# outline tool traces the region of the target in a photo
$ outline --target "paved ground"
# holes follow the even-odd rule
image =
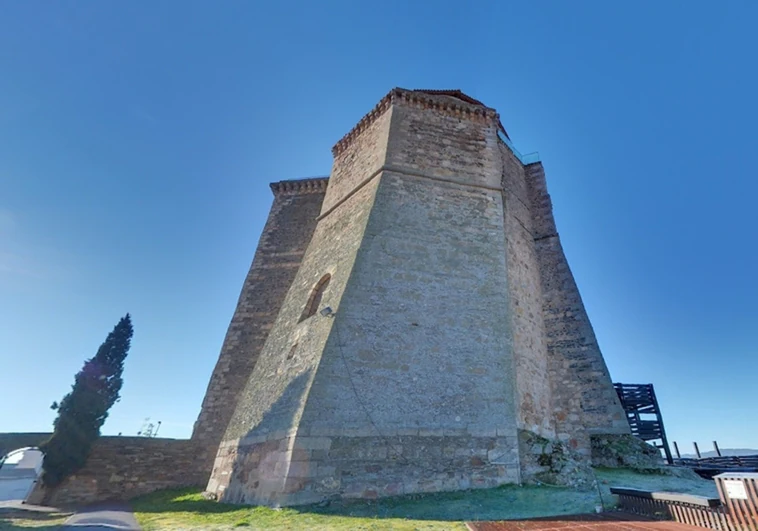
[[[634,515],[608,512],[610,513],[543,518],[529,520],[492,522],[475,522],[467,523],[468,528],[472,531],[548,531],[557,530],[566,531],[570,530],[589,531],[694,531],[698,528],[674,522],[655,521]]]
[[[125,530],[132,531],[141,529],[128,506],[124,504],[113,504],[103,504],[91,506],[80,511],[75,514],[68,519],[61,528],[62,531],[88,531]]]

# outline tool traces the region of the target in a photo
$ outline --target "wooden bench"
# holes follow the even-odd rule
[[[719,499],[681,493],[669,492],[653,492],[630,488],[612,487],[610,492],[619,497],[619,507],[626,511],[661,519],[670,519],[681,523],[710,529],[723,530],[731,529],[727,523],[726,512]]]

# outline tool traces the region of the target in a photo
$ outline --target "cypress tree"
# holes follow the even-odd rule
[[[43,482],[46,486],[53,487],[58,485],[67,477],[83,467],[90,452],[93,443],[100,436],[100,430],[108,415],[108,411],[120,398],[119,393],[122,386],[122,376],[124,361],[128,353],[133,332],[130,314],[123,317],[109,334],[93,358],[86,360],[82,369],[76,375],[72,389],[59,403],[53,403],[52,408],[58,412],[51,438],[41,445],[40,449],[44,452],[43,471]]]

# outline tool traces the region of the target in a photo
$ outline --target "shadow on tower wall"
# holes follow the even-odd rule
[[[310,368],[290,380],[279,394],[279,398],[264,412],[261,421],[239,438],[228,439],[221,442],[207,490],[217,495],[219,500],[226,503],[262,505],[274,502],[280,494],[300,490],[303,485],[288,478],[289,467],[294,457],[299,460],[306,456],[304,451],[293,448],[296,429],[312,378],[314,370]],[[237,423],[242,423],[255,415],[255,401],[240,401],[229,431],[234,433]]]

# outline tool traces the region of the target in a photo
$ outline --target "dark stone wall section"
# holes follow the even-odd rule
[[[526,165],[526,175],[534,222],[533,231],[541,280],[543,303],[543,315],[545,324],[552,397],[558,439],[570,442],[570,446],[588,455],[590,451],[588,433],[629,433],[629,428],[575,281],[565,256],[556,227],[542,163]]]
[[[208,473],[197,458],[198,448],[195,441],[157,438],[112,436],[100,438],[95,442],[85,467],[65,480],[62,484],[54,489],[44,489],[39,484],[27,501],[64,507],[109,500],[125,500],[161,489],[195,486],[204,486]],[[51,433],[0,433],[0,455],[19,448],[37,446],[50,437]]]
[[[220,441],[224,436],[243,390],[256,364],[262,348],[300,265],[304,252],[313,234],[326,190],[326,178],[297,181],[285,181],[272,184],[275,198],[255,254],[253,262],[244,283],[235,312],[225,338],[218,361],[212,375],[192,437],[196,441],[209,476]]]

